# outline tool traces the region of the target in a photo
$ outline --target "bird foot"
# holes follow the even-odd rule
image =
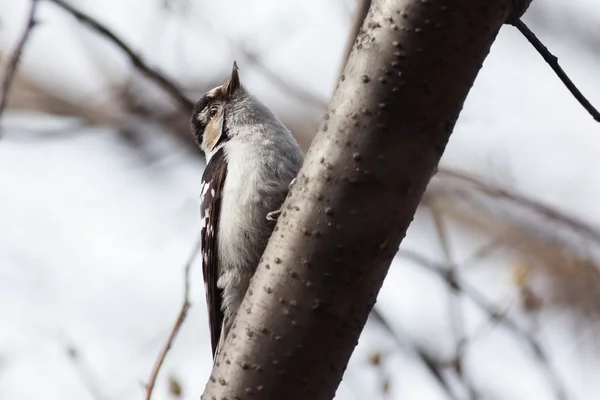
[[[269,221],[277,221],[278,218],[281,213],[281,209],[280,209],[273,211],[269,212],[266,216],[266,219]]]
[[[281,208],[274,211],[269,212],[266,216],[266,219],[269,221],[277,221],[278,218],[281,213]],[[296,177],[292,179],[288,186],[290,188],[294,185],[296,181]]]

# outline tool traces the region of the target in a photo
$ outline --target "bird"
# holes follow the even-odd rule
[[[202,269],[205,287],[212,353],[214,360],[229,331],[279,215],[282,204],[303,162],[304,155],[290,131],[270,109],[247,90],[240,81],[237,64],[234,60],[232,72],[222,85],[209,91],[195,104],[191,119],[191,131],[206,158],[207,164],[202,176],[200,199]]]

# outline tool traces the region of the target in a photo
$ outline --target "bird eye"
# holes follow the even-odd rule
[[[211,107],[209,111],[209,115],[211,118],[215,116],[216,115],[218,111],[217,107]]]

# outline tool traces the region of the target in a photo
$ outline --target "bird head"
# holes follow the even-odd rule
[[[218,145],[231,138],[229,130],[229,121],[248,95],[244,88],[240,82],[237,65],[234,60],[233,68],[231,74],[221,86],[216,87],[205,94],[196,104],[193,111],[191,122],[191,130],[202,150],[208,155],[215,150]]]

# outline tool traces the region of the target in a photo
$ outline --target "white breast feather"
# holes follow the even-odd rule
[[[279,208],[287,193],[289,183],[295,176],[302,162],[302,154],[289,133],[282,137],[277,148],[273,139],[267,139],[251,141],[231,140],[224,144],[227,163],[227,175],[224,186],[218,234],[218,248],[220,271],[218,286],[224,290],[223,301],[225,310],[238,309],[248,284],[271,234],[272,224],[266,220],[266,214]]]

